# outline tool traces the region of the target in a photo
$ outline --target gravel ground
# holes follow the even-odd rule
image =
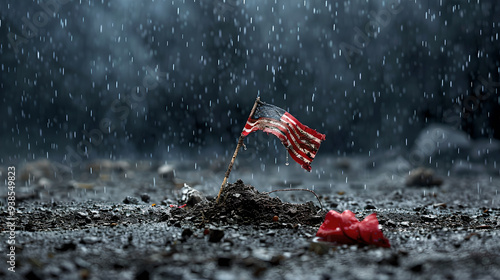
[[[256,191],[247,196],[243,191],[242,198],[265,201],[262,205],[239,200],[229,201],[219,208],[214,208],[213,200],[223,175],[223,163],[185,161],[167,164],[129,161],[96,161],[74,170],[48,160],[16,165],[15,252],[15,272],[9,271],[9,212],[7,206],[7,191],[2,192],[0,240],[5,244],[0,247],[2,264],[1,279],[400,279],[500,279],[500,210],[497,192],[500,185],[500,177],[489,173],[449,174],[445,171],[415,170],[410,177],[401,158],[389,158],[375,168],[368,168],[365,160],[357,158],[325,158],[315,163],[316,172],[306,174],[294,167],[236,166],[231,178],[242,178],[244,182],[256,186]],[[327,210],[343,211],[349,209],[361,219],[376,211],[384,234],[392,244],[390,249],[368,246],[334,246],[314,241],[314,237]],[[323,208],[313,195],[307,192],[280,192],[265,194],[269,190],[289,187],[315,189]],[[2,176],[6,183],[6,166],[2,166]],[[259,170],[258,176],[249,170]]]

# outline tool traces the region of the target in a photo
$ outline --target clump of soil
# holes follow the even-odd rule
[[[318,225],[323,222],[326,212],[312,202],[301,204],[286,203],[275,197],[271,197],[265,193],[261,193],[250,185],[245,185],[240,179],[236,183],[227,185],[222,192],[219,203],[214,200],[204,203],[199,203],[188,212],[194,213],[198,216],[202,216],[202,222],[208,222],[236,224],[255,224],[274,223],[278,225],[289,226],[296,226],[297,224],[308,225]]]

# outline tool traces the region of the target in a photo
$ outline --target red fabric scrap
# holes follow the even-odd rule
[[[375,213],[370,214],[361,222],[357,220],[354,213],[348,210],[345,211],[341,214],[331,209],[327,214],[323,223],[320,227],[316,235],[326,241],[342,244],[347,244],[351,245],[353,244],[374,245],[388,248],[390,247],[389,240],[384,237],[382,232],[379,228],[379,223]]]
[[[186,204],[180,205],[181,206],[170,204],[169,207],[174,208],[183,208],[187,205]]]

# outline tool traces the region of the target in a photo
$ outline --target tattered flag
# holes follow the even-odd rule
[[[302,124],[294,117],[283,109],[273,105],[258,100],[257,106],[253,115],[250,116],[243,130],[242,135],[246,136],[252,132],[259,130],[272,134],[278,137],[287,149],[291,157],[305,169],[311,172],[311,163],[314,159],[317,152],[321,144],[325,139],[325,135],[318,132]]]

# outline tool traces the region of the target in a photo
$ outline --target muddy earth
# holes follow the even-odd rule
[[[15,213],[8,212],[7,165],[1,167],[2,182],[6,182],[2,191],[0,240],[2,240],[0,279],[358,279],[500,279],[500,212],[498,192],[500,181],[498,173],[485,170],[467,172],[413,168],[400,157],[387,157],[375,163],[373,159],[330,157],[316,160],[312,173],[303,172],[298,166],[275,165],[266,167],[243,158],[236,166],[218,203],[215,198],[224,172],[226,160],[204,162],[185,160],[173,162],[95,160],[72,168],[53,161],[43,160],[16,164]],[[314,237],[328,210],[352,210],[360,220],[376,211],[383,233],[390,240],[391,248],[350,245],[335,245],[316,242]],[[11,239],[15,239],[14,252],[15,272],[10,271]],[[318,197],[307,191],[270,191],[289,188],[314,190]],[[11,230],[10,218],[14,218],[15,231]]]

